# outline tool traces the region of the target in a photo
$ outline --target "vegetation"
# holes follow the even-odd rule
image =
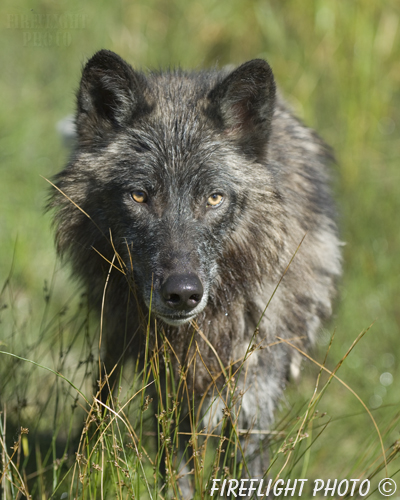
[[[400,143],[400,8],[397,0],[358,0],[351,2],[328,0],[206,0],[198,2],[156,0],[112,3],[90,1],[4,0],[2,10],[0,108],[1,201],[0,316],[0,473],[4,498],[57,498],[151,498],[177,495],[176,475],[184,463],[175,452],[178,439],[175,426],[187,398],[183,382],[173,387],[173,379],[155,411],[149,398],[164,389],[157,382],[157,357],[168,363],[169,352],[150,353],[144,372],[136,366],[125,366],[121,391],[104,407],[92,397],[98,362],[98,320],[89,313],[85,299],[68,280],[68,270],[56,259],[48,214],[42,214],[50,185],[42,177],[51,178],[64,164],[68,155],[55,128],[58,121],[74,110],[74,90],[78,85],[82,63],[99,48],[110,48],[139,68],[180,65],[188,68],[239,63],[259,56],[269,61],[283,93],[299,116],[333,146],[337,159],[333,176],[344,249],[344,275],[333,320],[321,333],[319,346],[312,354],[319,364],[339,376],[347,388],[311,361],[305,361],[300,383],[289,385],[275,428],[270,435],[271,478],[364,478],[374,475],[372,492],[381,478],[395,474],[400,467],[397,455],[399,434],[400,277],[399,247],[400,176],[398,167]],[[193,412],[191,441],[196,452],[190,464],[198,498],[206,497],[210,477],[240,474],[238,431],[232,423],[228,404],[220,429],[211,429]],[[163,458],[154,445],[157,440],[166,453],[168,492],[161,485],[159,467]],[[221,447],[221,427],[231,425],[231,439]],[[374,422],[380,430],[389,465],[385,472],[382,447]],[[155,431],[147,415],[156,412],[160,426]],[[347,353],[358,335],[368,329],[355,347]],[[220,470],[216,471],[218,454],[224,455]],[[142,391],[143,382],[153,384]],[[382,498],[374,491],[370,498]]]

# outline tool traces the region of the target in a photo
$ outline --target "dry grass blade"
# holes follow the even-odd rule
[[[120,268],[115,265],[114,266],[115,255],[117,255],[115,252],[114,257],[112,261],[110,261],[100,252],[94,247],[92,246],[91,248],[101,257],[109,264],[114,268],[120,272],[124,275],[126,275],[126,273]]]
[[[307,234],[308,233],[305,233],[295,251],[288,264],[278,282],[265,307],[258,322],[256,326],[255,331],[257,331],[266,312],[275,294],[283,279],[292,263],[300,248]]]
[[[301,434],[306,424],[308,418],[317,399],[317,393],[323,368],[325,365],[332,343],[334,335],[332,335],[325,357],[317,378],[313,394],[307,406],[307,409],[304,415],[304,417],[298,430],[294,441],[291,446],[289,452],[283,465],[276,476],[274,480],[274,484],[276,483],[283,471],[286,467],[289,461],[295,447],[301,438]],[[301,477],[305,476],[302,472]]]
[[[290,342],[284,339],[278,338],[283,342],[295,349],[301,354],[315,364],[320,367],[320,369],[328,373],[329,377],[328,383],[333,377],[337,380],[348,390],[355,396],[362,405],[368,414],[377,432],[381,447],[382,455],[384,461],[386,477],[388,476],[387,463],[385,454],[385,450],[382,437],[378,426],[372,414],[366,405],[357,393],[340,378],[336,374],[337,371],[343,363],[344,361],[355,346],[373,325],[373,322],[368,328],[364,330],[359,334],[346,353],[342,358],[333,371],[331,371],[321,364],[319,363],[306,353],[297,346]]]
[[[99,231],[106,239],[110,243],[114,250],[118,260],[121,266],[121,269],[114,265],[112,266],[123,274],[127,274],[123,271],[122,267],[124,267],[122,259],[116,251],[112,239],[110,232],[110,239],[108,239],[102,230],[90,216],[86,211],[85,211],[75,202],[58,187],[48,179],[42,176],[41,177],[62,194],[69,201],[88,218],[96,227]],[[91,248],[107,262],[110,264],[112,263],[94,247]],[[113,260],[114,263],[114,257]]]
[[[111,272],[114,265],[114,263],[116,255],[114,254],[112,261],[110,264],[110,266],[106,279],[103,291],[101,310],[100,322],[99,345],[99,353],[101,353],[102,342],[103,332],[104,317],[105,303],[105,298]],[[101,358],[99,355],[99,361],[98,359],[99,367],[99,373],[100,387],[101,385],[102,374],[101,363]]]
[[[75,202],[67,195],[57,186],[52,182],[50,180],[43,176],[41,176],[42,178],[58,191],[68,200],[90,220],[96,227],[104,237],[108,240],[108,239],[100,228],[87,212],[86,212]]]

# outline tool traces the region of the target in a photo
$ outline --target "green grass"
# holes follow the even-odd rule
[[[333,319],[321,336],[321,344],[313,357],[323,359],[333,329],[337,332],[326,365],[332,370],[361,331],[374,324],[340,368],[340,375],[370,408],[382,432],[386,448],[399,439],[400,274],[400,234],[399,227],[400,197],[400,7],[398,1],[358,0],[353,2],[342,0],[246,0],[189,2],[182,0],[121,1],[117,3],[98,2],[5,0],[2,5],[0,104],[0,239],[0,286],[11,276],[0,297],[0,325],[0,350],[16,353],[62,372],[89,397],[91,375],[86,377],[86,386],[81,386],[84,373],[90,370],[87,358],[96,359],[96,324],[86,312],[84,300],[74,296],[75,287],[68,279],[68,270],[56,260],[49,216],[42,214],[49,187],[43,177],[49,178],[62,168],[67,156],[55,129],[56,122],[74,110],[74,96],[83,62],[99,47],[114,50],[137,67],[160,67],[181,65],[190,68],[241,62],[258,56],[269,60],[281,90],[298,116],[315,129],[333,146],[337,159],[333,179],[339,210],[339,223],[344,246],[344,275]],[[17,437],[15,425],[31,429],[21,442],[28,440],[30,456],[42,457],[46,467],[60,459],[84,415],[81,407],[70,410],[77,396],[73,389],[48,372],[0,355],[1,420],[7,424],[7,451]],[[328,426],[295,468],[293,474],[306,473],[306,477],[342,477],[362,473],[364,465],[380,452],[372,421],[357,399],[340,384],[333,380],[319,404],[320,412],[327,412]],[[299,385],[289,385],[278,419],[286,432],[290,421],[312,397],[318,369],[307,361]],[[24,18],[33,23],[34,15],[77,16],[77,27],[58,28],[23,26]],[[36,485],[35,498],[46,498],[66,466],[58,467],[49,486],[40,483],[40,474],[31,479]],[[34,430],[41,436],[49,429],[49,444],[45,450],[35,448]],[[323,426],[323,420],[311,420],[312,435],[299,443],[309,443]],[[14,457],[22,468],[31,466],[20,447]],[[387,386],[383,376],[386,372],[392,374],[393,382]]]
[[[105,403],[99,400],[100,386],[93,390],[90,374],[97,370],[96,344],[98,337],[98,327],[91,329],[90,317],[83,299],[73,316],[62,310],[55,321],[43,322],[38,343],[29,347],[27,355],[40,359],[40,363],[0,351],[3,361],[3,375],[10,374],[9,380],[2,380],[5,399],[14,400],[7,391],[16,390],[19,396],[25,389],[25,401],[19,401],[16,409],[4,404],[0,422],[0,448],[3,462],[2,479],[4,498],[84,498],[180,498],[183,485],[179,477],[189,478],[195,499],[209,499],[213,480],[227,481],[240,477],[247,467],[246,446],[246,431],[238,428],[237,421],[240,411],[240,394],[236,389],[237,372],[225,367],[225,387],[213,392],[213,401],[218,404],[223,397],[223,412],[219,411],[217,425],[208,420],[208,415],[215,409],[205,400],[195,408],[187,385],[189,367],[200,360],[194,356],[181,365],[178,380],[172,375],[171,362],[174,353],[167,343],[148,351],[144,367],[125,365],[116,390]],[[314,468],[312,462],[326,450],[331,457],[336,448],[326,448],[326,435],[336,426],[333,418],[321,411],[332,396],[331,383],[335,380],[346,386],[338,376],[344,362],[365,335],[365,330],[357,338],[332,371],[325,367],[326,358],[318,364],[319,372],[310,384],[309,394],[298,398],[294,407],[278,414],[276,426],[267,433],[270,464],[265,481],[304,479],[310,480],[304,491],[310,496],[313,479],[327,476],[323,468]],[[345,387],[358,403],[366,423],[371,428],[356,461],[345,464],[339,479],[356,478],[370,480],[373,493],[381,476],[396,475],[399,443],[384,450],[385,460],[382,453],[399,418],[392,413],[385,428],[379,430],[377,420],[350,387]],[[179,443],[183,441],[191,443],[183,456],[180,452]],[[16,428],[16,412],[20,423],[29,423],[30,428]],[[165,381],[160,376],[160,367],[162,363],[167,367]],[[66,330],[76,334],[66,342],[62,335]],[[165,463],[166,476],[161,476],[161,463]],[[185,419],[190,422],[190,426],[177,425]],[[53,353],[55,366],[49,369]],[[332,338],[327,354],[335,343]],[[107,384],[107,378],[102,378],[101,385]],[[251,356],[255,349],[249,349],[247,356]],[[41,385],[35,383],[39,378]]]

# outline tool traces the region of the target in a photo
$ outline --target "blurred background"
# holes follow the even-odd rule
[[[373,325],[337,373],[359,395],[372,412],[384,436],[386,448],[400,438],[400,186],[400,5],[398,0],[228,0],[141,0],[129,1],[58,0],[3,0],[1,5],[0,104],[0,350],[22,354],[37,361],[43,356],[44,345],[37,345],[45,330],[54,332],[45,351],[51,360],[50,343],[57,343],[55,324],[68,303],[72,305],[77,287],[69,280],[68,271],[56,258],[49,214],[43,213],[50,187],[47,181],[62,168],[69,157],[55,126],[63,117],[74,112],[75,98],[83,63],[97,50],[104,47],[115,51],[137,68],[183,67],[197,68],[240,63],[253,58],[265,58],[272,66],[278,85],[297,116],[314,129],[335,149],[337,164],[333,166],[333,184],[339,210],[338,221],[344,246],[344,274],[333,319],[321,333],[319,345],[312,355],[322,363],[333,331],[335,336],[326,364],[332,370],[361,331]],[[307,473],[308,477],[346,477],[368,447],[379,443],[371,419],[351,392],[333,380],[320,405],[331,422],[313,446]],[[30,404],[39,397],[42,371],[35,371],[35,391],[27,391],[27,378],[19,382],[8,370],[8,358],[0,354],[0,388],[10,413],[15,410],[23,426],[31,415]],[[289,386],[281,410],[283,414],[311,397],[317,372],[311,361],[305,363],[301,383]],[[25,368],[28,378],[32,372]]]

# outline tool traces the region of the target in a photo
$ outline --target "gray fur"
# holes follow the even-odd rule
[[[322,321],[330,316],[336,281],[341,272],[340,244],[334,220],[334,207],[329,187],[328,165],[332,159],[331,151],[316,134],[294,117],[276,92],[272,72],[266,61],[254,60],[232,72],[215,70],[196,72],[177,70],[145,74],[135,71],[113,52],[100,51],[91,58],[84,69],[78,96],[76,145],[68,165],[56,178],[58,188],[88,214],[90,219],[64,196],[54,189],[50,203],[55,210],[56,239],[59,252],[71,260],[74,272],[88,292],[92,304],[100,309],[105,283],[115,249],[124,263],[125,275],[112,269],[104,305],[108,344],[106,358],[109,369],[120,355],[126,335],[133,355],[142,356],[144,347],[144,330],[153,286],[151,336],[154,343],[156,318],[159,331],[163,329],[182,365],[186,363],[193,330],[192,318],[215,349],[225,366],[243,359],[263,311],[285,269],[305,234],[305,239],[261,321],[256,339],[265,348],[255,350],[247,360],[237,385],[244,393],[240,401],[239,428],[269,429],[291,367],[296,371],[300,359],[295,350],[277,341],[277,337],[289,339],[304,350],[314,343]],[[170,273],[196,273],[203,285],[204,293],[198,306],[189,312],[181,311],[170,317],[159,291]],[[188,375],[188,382],[200,399],[210,385],[208,370],[215,376],[220,373],[220,365],[213,351],[197,332],[196,340],[208,369],[197,359],[195,377]],[[253,477],[264,473],[267,456],[259,454],[252,467]],[[224,202],[217,209],[206,206],[207,198],[215,192],[224,194]],[[132,200],[131,192],[138,189],[148,192],[148,203],[139,204]],[[249,453],[257,452],[258,438],[253,437],[248,446]],[[220,421],[221,412],[219,408],[214,419]],[[218,384],[223,385],[223,377],[219,375]]]

